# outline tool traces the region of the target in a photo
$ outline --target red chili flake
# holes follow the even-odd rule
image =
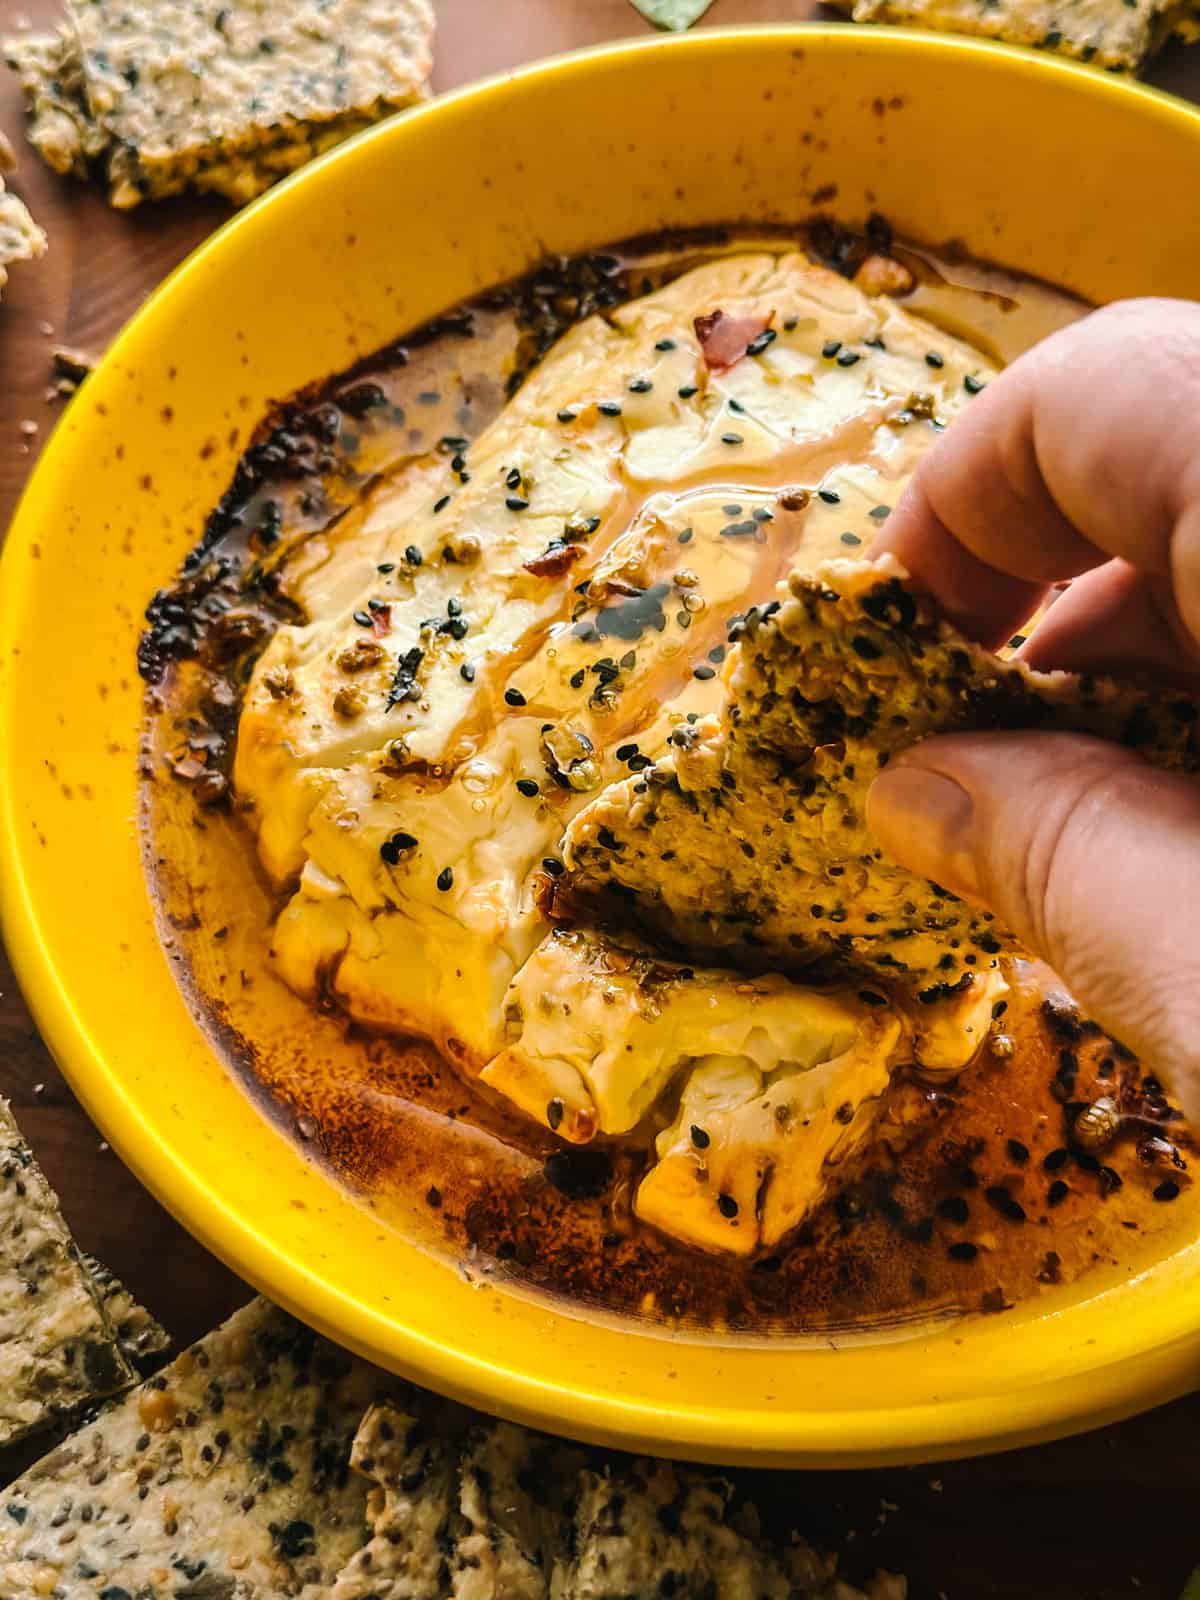
[[[729,369],[745,356],[748,346],[770,327],[774,317],[773,311],[767,316],[735,316],[718,309],[711,313],[694,319],[694,326],[706,365],[710,371],[720,372]]]
[[[383,604],[377,604],[371,608],[372,630],[374,637],[383,638],[391,634],[391,604]]]
[[[578,544],[563,544],[552,548],[524,563],[524,570],[538,577],[559,577],[567,571],[582,552],[583,547]]]

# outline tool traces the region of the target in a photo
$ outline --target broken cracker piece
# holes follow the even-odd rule
[[[7,266],[14,262],[34,259],[42,255],[46,248],[46,235],[34,221],[25,204],[15,195],[5,189],[3,178],[0,178],[0,292],[7,281]]]
[[[626,1600],[632,1596],[680,1595],[753,1596],[755,1600],[792,1600],[793,1596],[832,1597],[838,1593],[833,1564],[800,1541],[778,1556],[738,1529],[731,1514],[731,1487],[726,1481],[709,1475],[683,1471],[664,1461],[641,1460],[622,1470],[584,1473],[573,1541],[574,1559],[557,1575],[555,1594],[563,1600]],[[857,1594],[847,1587],[841,1592],[850,1600]]]
[[[136,1301],[130,1292],[111,1270],[91,1256],[84,1254],[81,1260],[91,1277],[118,1344],[129,1363],[143,1376],[160,1364],[159,1360],[170,1348],[171,1338],[152,1315]]]
[[[183,1594],[260,1597],[324,1593],[363,1541],[367,1489],[349,1470],[350,1445],[358,1420],[390,1382],[386,1375],[318,1337],[266,1301],[256,1300],[43,1458],[4,1492],[0,1534],[0,1594],[76,1593],[86,1571],[86,1593]]]
[[[823,956],[873,972],[935,1000],[1017,948],[1013,936],[985,910],[969,905],[885,857],[865,824],[865,800],[873,779],[891,757],[932,734],[977,729],[1050,729],[1098,735],[1133,748],[1154,765],[1192,771],[1199,765],[1197,706],[1185,697],[1092,676],[1037,672],[998,657],[959,636],[929,602],[906,589],[904,571],[890,556],[877,564],[834,561],[791,577],[788,598],[753,610],[730,631],[738,643],[728,660],[728,695],[721,713],[675,730],[671,755],[608,789],[576,816],[568,829],[563,904],[572,916],[584,901],[616,903],[688,952],[731,951],[748,961],[795,966]]]
[[[128,1387],[137,1378],[116,1337],[95,1282],[81,1261],[55,1196],[18,1129],[7,1103],[0,1099],[0,1446],[52,1424],[62,1414]]]
[[[106,150],[111,141],[107,132],[97,124],[89,106],[78,39],[70,25],[62,25],[53,33],[31,33],[4,39],[2,49],[8,65],[18,76],[23,92],[27,121],[26,138],[55,172],[86,178],[90,162]]]
[[[458,1529],[456,1453],[448,1439],[432,1435],[422,1422],[389,1402],[374,1405],[361,1422],[354,1439],[351,1459],[355,1471],[372,1484],[368,1500],[369,1538],[344,1565],[331,1592],[331,1600],[368,1600],[385,1594],[411,1600],[444,1600],[451,1592],[448,1567]]]
[[[1143,0],[1142,5],[1126,0],[1000,0],[845,0],[843,6],[857,22],[882,22],[978,36],[1052,51],[1116,72],[1134,72],[1174,32],[1186,25],[1190,7],[1175,0]]]
[[[109,163],[110,199],[120,209],[192,188],[218,192],[241,205],[296,167],[379,118],[425,96],[432,59],[433,12],[428,0],[246,0],[215,9],[203,0],[69,0],[81,50],[91,113],[115,144]]]

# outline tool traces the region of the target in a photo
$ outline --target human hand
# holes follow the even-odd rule
[[[965,633],[996,649],[1050,597],[1053,585],[1072,578],[1018,654],[1035,667],[1152,674],[1191,693],[1200,692],[1200,303],[1142,299],[1109,306],[1042,342],[991,383],[922,463],[870,554],[891,551]],[[1152,769],[1128,749],[1077,735],[1032,732],[953,735],[920,743],[876,779],[868,797],[868,822],[885,849],[911,869],[994,911],[1030,949],[1048,961],[1097,1020],[1167,1076],[1190,1114],[1200,1118],[1200,780]]]

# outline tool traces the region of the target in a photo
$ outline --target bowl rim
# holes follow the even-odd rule
[[[994,1394],[943,1404],[800,1413],[787,1406],[774,1418],[756,1409],[705,1414],[690,1406],[620,1401],[582,1389],[571,1391],[464,1351],[448,1348],[400,1321],[360,1306],[221,1202],[146,1125],[113,1078],[47,945],[22,864],[14,798],[21,783],[14,767],[0,763],[0,930],[38,1030],[86,1108],[139,1179],[207,1248],[280,1303],[370,1359],[403,1368],[424,1382],[491,1411],[609,1444],[638,1440],[674,1454],[736,1463],[847,1466],[940,1458],[1006,1448],[1126,1415],[1194,1388],[1200,1368],[1200,1312],[1179,1336],[1054,1384],[1038,1383],[1004,1395],[1001,1409]],[[1139,102],[1148,114],[1180,124],[1200,144],[1200,109],[1162,91],[1073,62],[1001,43],[899,28],[854,31],[846,22],[740,25],[608,42],[492,75],[371,126],[289,176],[218,227],[169,274],[125,325],[101,362],[118,363],[189,277],[203,270],[237,232],[252,227],[296,190],[367,144],[403,136],[403,128],[453,115],[472,101],[519,95],[527,81],[621,59],[630,52],[687,51],[715,56],[740,42],[832,40],[839,49],[917,51],[946,59],[985,56],[1006,71],[1042,71],[1101,98]],[[39,494],[68,451],[66,431],[57,427],[19,498],[0,559],[0,642],[16,629],[21,587],[11,582],[15,550]],[[4,748],[8,698],[0,695],[0,749]]]

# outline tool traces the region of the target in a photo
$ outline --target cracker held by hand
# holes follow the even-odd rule
[[[433,12],[429,0],[251,0],[217,7],[204,0],[70,0],[92,116],[112,141],[109,171],[112,204],[123,209],[192,188],[219,192],[240,205],[295,168],[373,121],[424,97],[432,61]]]
[[[93,1278],[82,1263],[54,1195],[13,1120],[7,1103],[0,1099],[0,1446],[49,1425],[64,1413],[128,1387],[136,1375],[120,1346]]]
[[[0,1595],[124,1593],[152,1597],[182,1594],[229,1597],[325,1594],[364,1539],[366,1487],[350,1470],[350,1446],[360,1417],[390,1382],[386,1375],[322,1340],[267,1302],[256,1300],[53,1451],[0,1495]]]
[[[573,912],[586,900],[615,903],[689,952],[728,950],[754,962],[792,965],[827,957],[890,978],[932,999],[1016,949],[1014,938],[988,912],[965,903],[886,857],[867,827],[864,802],[873,779],[892,757],[932,734],[982,729],[1049,729],[1092,734],[1129,746],[1157,766],[1193,771],[1197,766],[1197,706],[1179,696],[1090,676],[1036,672],[998,657],[959,636],[928,601],[910,592],[899,564],[887,557],[878,564],[833,561],[790,578],[788,598],[755,609],[732,625],[727,699],[720,714],[676,729],[671,754],[634,777],[612,786],[576,816],[568,831],[564,904]]]

